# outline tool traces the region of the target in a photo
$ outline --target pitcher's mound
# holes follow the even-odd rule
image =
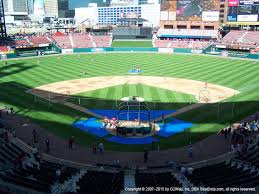
[[[127,102],[131,101],[144,102],[145,101],[144,98],[143,98],[136,96],[131,96],[129,97],[125,97],[121,98],[121,101]]]

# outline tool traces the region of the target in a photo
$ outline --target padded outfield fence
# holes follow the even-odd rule
[[[86,53],[103,53],[108,52],[106,53],[113,52],[129,52],[127,53],[134,52],[145,52],[164,53],[175,53],[192,54],[190,53],[197,54],[205,54],[212,55],[221,56],[221,50],[216,50],[216,52],[212,53],[212,47],[209,47],[203,50],[199,49],[178,48],[170,48],[142,47],[110,47],[108,48],[82,48],[66,49],[62,49],[60,53],[67,54],[65,53],[70,54],[75,53],[73,54]],[[244,52],[237,52],[229,51],[228,57],[233,57],[242,58],[253,59],[259,59],[259,54],[252,54]]]
[[[217,56],[222,56],[222,50],[218,49],[213,49],[212,45],[203,50],[199,49],[177,48],[167,48],[145,47],[119,47],[97,48],[82,48],[66,49],[62,49],[57,46],[58,45],[53,44],[51,48],[47,48],[43,53],[44,55],[57,54],[69,54],[90,53],[99,53],[120,52],[141,52],[162,53],[172,53],[192,54],[190,53],[197,54],[205,54]],[[258,59],[259,61],[259,53],[255,54],[253,54],[246,52],[242,52],[228,51],[228,57],[242,58],[251,59]],[[23,54],[21,50],[11,54],[6,54],[7,58],[7,59],[33,56],[37,56],[38,55],[31,53],[36,51],[35,50],[35,49],[31,51],[31,52],[27,50]],[[39,50],[42,51],[42,49]]]

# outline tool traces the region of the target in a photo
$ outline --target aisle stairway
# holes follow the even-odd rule
[[[125,173],[124,176],[124,188],[136,188],[135,178],[135,174],[129,173]],[[133,192],[125,191],[121,191],[120,194],[137,194],[140,192]]]

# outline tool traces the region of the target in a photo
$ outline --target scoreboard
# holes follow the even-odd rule
[[[259,0],[228,0],[228,5],[227,20],[230,22],[259,22]]]

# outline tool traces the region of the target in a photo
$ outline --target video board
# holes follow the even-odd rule
[[[228,0],[228,7],[227,20],[231,22],[258,22],[259,20],[259,0]]]
[[[220,0],[162,0],[161,5],[161,20],[168,20],[187,21],[218,21],[219,19]]]
[[[259,5],[259,0],[239,0],[239,5]]]

